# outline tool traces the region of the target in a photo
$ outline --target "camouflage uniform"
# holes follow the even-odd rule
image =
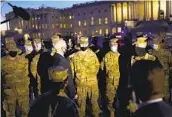
[[[79,110],[79,117],[84,117],[85,115],[86,103],[86,101],[87,95],[91,101],[93,109],[93,115],[96,117],[98,117],[100,111],[99,106],[97,102],[98,101],[99,93],[98,86],[97,75],[99,68],[99,62],[97,57],[92,50],[91,50],[87,48],[85,51],[86,53],[85,55],[80,51],[74,54],[71,58],[71,67],[73,75],[77,89],[78,98]],[[86,41],[87,41],[86,43],[88,43],[88,38]],[[81,40],[80,44],[81,42],[82,44],[82,39]],[[84,38],[83,40],[84,41]]]
[[[114,97],[115,99],[117,88],[118,88],[120,75],[119,68],[119,55],[121,55],[117,52],[115,52],[109,51],[105,56],[103,59],[103,61],[101,63],[101,69],[105,71],[107,77],[106,78],[106,92],[108,109],[110,112],[112,116],[114,112],[115,111],[113,107]]]
[[[2,72],[2,82],[3,92],[4,98],[3,107],[6,112],[6,117],[15,117],[15,112],[17,102],[21,111],[21,117],[27,117],[29,109],[29,86],[28,67],[28,61],[22,56],[16,56],[15,60],[10,60],[8,55],[4,57],[3,57],[1,61],[2,65],[1,74]],[[14,45],[7,42],[7,46],[6,47],[7,47],[9,51],[17,51],[17,48],[13,46],[13,47],[8,46],[9,45]],[[5,40],[8,41],[8,39]]]

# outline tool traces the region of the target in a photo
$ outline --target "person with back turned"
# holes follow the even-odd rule
[[[68,97],[64,91],[68,84],[68,80],[67,78],[68,74],[68,70],[61,66],[53,66],[48,69],[49,79],[51,82],[51,87],[49,91],[45,93],[38,97],[35,101],[31,106],[29,114],[29,117],[78,117],[78,113],[76,105],[73,100],[72,100],[69,98]]]
[[[141,61],[137,61],[132,67],[131,72],[131,82],[133,86],[133,88],[136,94],[141,101],[141,105],[140,103],[139,106],[137,110],[132,117],[172,117],[172,107],[167,104],[167,103],[163,101],[164,94],[164,92],[165,73],[163,68],[159,61],[143,60],[139,60]]]

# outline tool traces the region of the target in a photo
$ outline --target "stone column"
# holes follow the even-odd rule
[[[129,20],[129,2],[127,2],[127,20]]]
[[[153,1],[151,1],[151,20],[154,20],[153,15]]]
[[[121,4],[121,18],[123,22],[123,3],[119,3]]]

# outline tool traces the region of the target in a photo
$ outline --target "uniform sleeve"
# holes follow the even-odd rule
[[[39,59],[39,56],[37,56],[34,58],[33,59],[31,63],[31,72],[32,76],[36,79],[38,92],[39,96],[41,93],[41,79],[37,71],[37,67]]]
[[[94,56],[93,55],[91,59],[90,57],[90,61],[93,61],[90,63],[93,63],[89,66],[91,67],[90,70],[91,70],[90,73],[96,75],[97,75],[98,72],[100,67],[100,64],[96,55],[95,53]],[[89,69],[89,68],[88,67],[88,69]]]
[[[74,80],[74,70],[75,72],[74,64],[74,60],[72,56],[70,59],[70,65],[72,77]]]
[[[103,57],[103,58],[100,65],[101,70],[103,71],[105,67],[105,57]]]

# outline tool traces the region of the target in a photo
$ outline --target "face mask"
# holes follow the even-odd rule
[[[118,51],[118,46],[112,46],[111,49],[111,51],[116,52]]]
[[[142,44],[138,44],[137,47],[142,48],[146,48],[147,44],[148,43],[140,43]]]
[[[84,51],[88,48],[86,47],[81,47],[81,50]]]
[[[17,56],[17,51],[10,51],[9,54],[9,56],[13,57],[13,58]]]
[[[38,45],[37,43],[35,47],[36,51],[37,51],[41,50],[42,46],[40,42]]]
[[[33,47],[32,46],[28,46],[24,48],[26,48],[26,53],[31,53],[33,51]]]
[[[157,44],[153,44],[153,47],[156,51],[158,49],[158,45]]]
[[[143,56],[147,53],[146,52],[145,48],[135,47],[135,51],[138,56]]]

